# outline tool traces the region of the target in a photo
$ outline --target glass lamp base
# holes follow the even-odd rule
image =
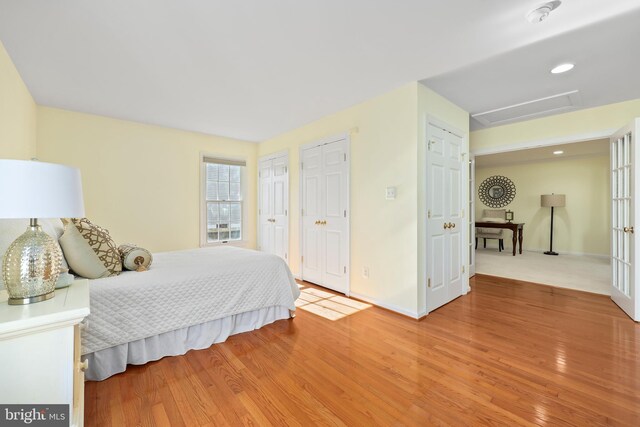
[[[24,305],[44,301],[53,298],[55,295],[55,291],[45,294],[36,296],[20,298],[8,298],[8,305]]]
[[[41,229],[36,219],[32,219],[25,233],[18,237],[9,247],[3,259],[2,272],[3,280],[9,296],[9,304],[13,305],[34,303],[52,298],[55,294],[55,287],[60,271],[62,256],[60,248],[56,241]]]

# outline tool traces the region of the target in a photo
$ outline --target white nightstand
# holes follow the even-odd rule
[[[89,286],[87,280],[76,280],[71,286],[56,291],[55,297],[47,301],[21,306],[11,306],[7,304],[8,296],[6,290],[0,291],[0,404],[70,404],[70,426],[82,426],[84,419],[84,373],[80,358],[81,352],[80,323],[89,313]]]

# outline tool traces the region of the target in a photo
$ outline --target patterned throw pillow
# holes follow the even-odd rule
[[[92,223],[86,218],[66,220],[65,230],[59,241],[69,266],[76,274],[90,279],[94,279],[117,275],[123,270],[119,252],[115,243],[107,230]]]
[[[134,244],[123,244],[118,247],[121,257],[123,268],[140,272],[148,270],[153,260],[151,252]]]

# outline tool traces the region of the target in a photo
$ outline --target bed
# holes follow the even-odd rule
[[[90,281],[91,313],[83,322],[82,343],[83,358],[89,361],[85,377],[89,380],[102,380],[125,370],[128,364],[139,365],[165,357],[184,354],[189,350],[207,348],[213,344],[224,341],[231,335],[254,330],[278,320],[292,317],[300,291],[286,263],[279,257],[261,252],[227,246],[155,254],[151,268],[145,272],[126,271],[117,276]]]

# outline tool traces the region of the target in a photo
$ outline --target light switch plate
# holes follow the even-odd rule
[[[386,190],[386,199],[389,200],[394,200],[396,197],[396,187],[387,187]]]

